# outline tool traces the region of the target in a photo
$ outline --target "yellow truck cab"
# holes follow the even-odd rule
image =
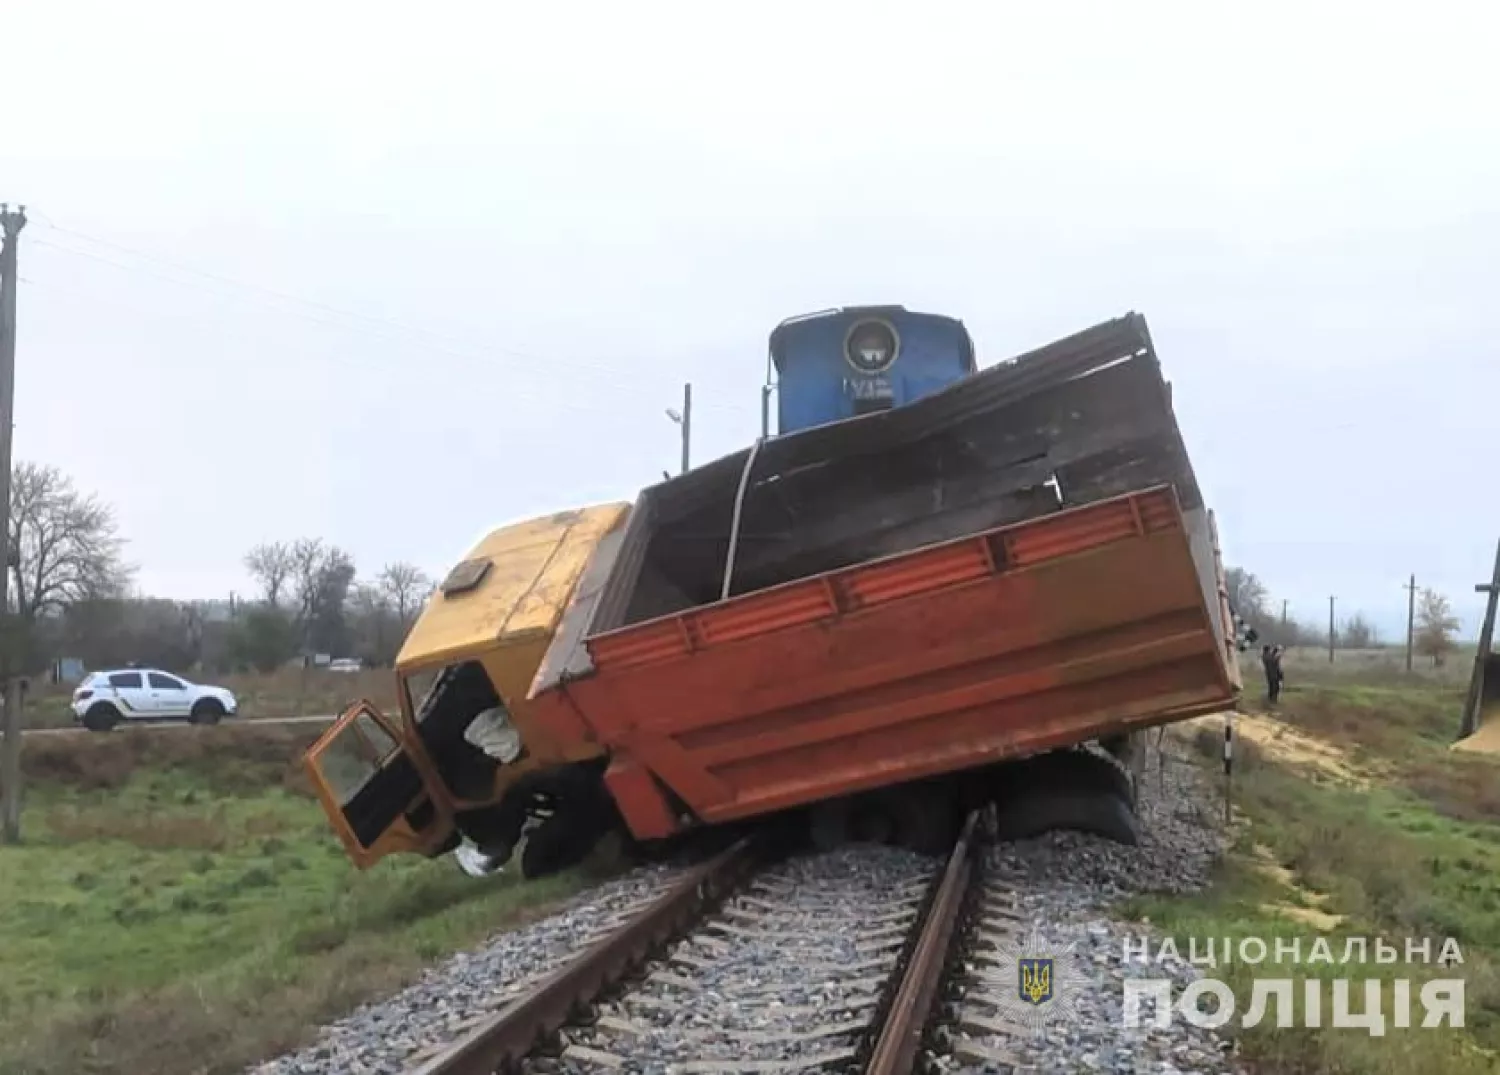
[[[431,857],[453,851],[465,870],[478,875],[498,869],[513,853],[529,820],[541,823],[527,835],[521,866],[528,877],[558,869],[580,859],[618,819],[600,778],[607,760],[601,746],[577,734],[563,734],[541,722],[526,700],[531,683],[571,606],[594,598],[607,568],[590,573],[590,565],[609,563],[631,505],[614,503],[539,517],[492,531],[452,570],[428,602],[401,649],[395,665],[400,713],[383,715],[368,700],[352,704],[306,754],[303,762],[331,823],[354,863],[362,869],[395,852],[416,853]]]

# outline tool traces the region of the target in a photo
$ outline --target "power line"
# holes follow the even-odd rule
[[[366,322],[391,330],[467,347],[479,347],[488,352],[539,363],[569,365],[592,373],[619,373],[606,365],[575,359],[546,358],[526,352],[465,339],[403,324],[390,319],[348,310],[255,283],[232,278],[168,259],[156,254],[44,221],[49,230],[153,262],[174,270],[339,316]],[[93,254],[38,240],[43,245],[97,260],[126,269],[138,268],[105,259]]]
[[[38,238],[36,244],[127,271],[136,272],[182,286],[195,286],[191,282],[176,279],[136,266],[129,265],[86,251],[76,250]],[[412,347],[412,341],[392,338],[359,326],[345,324],[318,317],[293,309],[273,307],[279,312],[317,324],[366,335],[383,342]],[[640,400],[644,404],[657,404],[661,398],[641,382],[611,381],[594,377],[589,382],[617,393],[624,393]],[[430,343],[415,343],[417,347],[461,360],[468,364],[493,369],[493,363],[484,355],[458,351]],[[47,281],[38,281],[28,276],[23,279],[25,283],[92,302],[103,302],[121,309],[135,309]],[[726,414],[743,415],[743,409],[724,404],[700,404],[697,409]],[[354,365],[354,361],[332,353],[323,353],[322,359]],[[513,397],[543,403],[544,397],[532,395],[516,395],[513,389],[507,389],[507,394]],[[533,375],[551,374],[556,371],[535,368],[526,372]],[[576,407],[576,400],[562,405],[566,409],[590,410],[586,407]],[[544,398],[554,404],[558,402],[555,394]],[[358,362],[359,369],[368,369],[368,362]]]
[[[183,287],[197,287],[192,281],[182,280],[140,266],[123,263],[89,251],[75,249],[42,239],[36,239],[33,244],[71,255],[87,259],[125,271],[138,273]],[[317,324],[371,336],[388,342],[411,343],[373,332],[365,327],[331,320],[294,309],[275,307],[279,312]],[[418,345],[427,349],[472,362],[483,362],[492,367],[494,363],[489,355],[458,351],[429,342]],[[625,391],[637,390],[640,386],[623,381],[608,381],[596,379],[595,383]],[[578,369],[597,375],[608,367],[576,364]],[[575,365],[569,362],[548,360],[545,365]],[[517,357],[517,353],[501,351],[500,354]],[[538,366],[544,365],[543,360],[535,360]],[[416,330],[404,330],[411,334]]]
[[[528,385],[520,388],[507,385],[505,392],[507,401],[545,405],[551,410],[595,418],[602,415],[623,413],[627,409],[618,403],[619,394],[615,393],[610,399],[596,402],[576,396],[561,396],[543,386]],[[27,275],[19,278],[31,288],[124,310],[139,310],[139,308],[107,300],[49,282],[38,282]],[[367,359],[327,351],[319,356],[321,361],[345,367],[354,372],[368,372],[371,364]],[[637,391],[630,396],[629,406],[640,413],[643,424],[647,410],[654,411],[661,401],[660,397],[643,391],[637,385]],[[722,404],[707,408],[697,404],[694,409],[709,409],[749,420],[750,412],[745,408],[736,408]],[[253,342],[241,333],[215,328],[210,331],[215,338]]]
[[[69,236],[158,264],[173,270],[261,296],[304,306],[311,310],[368,323],[379,328],[446,344],[479,350],[482,354],[426,343],[425,347],[443,354],[492,367],[495,354],[531,363],[533,373],[551,373],[560,365],[591,374],[592,383],[622,391],[658,398],[638,381],[602,380],[601,375],[619,377],[619,367],[572,358],[544,357],[531,353],[411,326],[393,320],[344,309],[256,283],[228,277],[117,242],[100,238],[44,219],[40,222],[52,233]],[[125,271],[136,272],[181,286],[196,286],[187,281],[40,238],[35,243],[66,254],[85,258]],[[313,323],[355,332],[363,332],[387,342],[401,342],[387,335],[372,333],[369,329],[312,316],[282,307],[273,308]],[[719,404],[699,404],[697,409],[738,414],[740,409]]]

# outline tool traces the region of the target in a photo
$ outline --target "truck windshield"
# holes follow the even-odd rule
[[[414,719],[419,723],[431,715],[440,676],[447,669],[439,668],[430,668],[403,675],[401,679],[401,684]]]

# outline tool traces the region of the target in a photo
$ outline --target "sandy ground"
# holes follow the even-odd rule
[[[1254,743],[1267,755],[1287,765],[1312,772],[1332,781],[1356,787],[1369,787],[1371,778],[1355,766],[1346,753],[1327,741],[1306,734],[1279,721],[1263,716],[1235,712],[1234,717],[1235,734]],[[1294,873],[1278,863],[1266,847],[1256,844],[1253,849],[1252,867],[1286,891],[1286,897],[1263,907],[1266,911],[1295,921],[1320,931],[1333,930],[1344,921],[1344,917],[1324,910],[1326,895],[1311,890],[1299,883]],[[1217,714],[1193,719],[1184,724],[1222,730],[1224,714]]]
[[[1500,756],[1500,705],[1491,705],[1481,712],[1479,718],[1479,726],[1474,734],[1453,744],[1449,749]]]
[[[1355,787],[1370,787],[1372,777],[1355,765],[1346,752],[1328,741],[1306,734],[1283,722],[1263,716],[1236,712],[1234,716],[1235,736],[1253,743],[1267,755],[1285,764]],[[1190,725],[1221,730],[1224,718],[1222,714],[1214,714],[1183,722]]]
[[[1294,873],[1277,862],[1267,847],[1257,844],[1254,849],[1253,867],[1264,876],[1278,883],[1288,891],[1288,897],[1273,904],[1262,905],[1264,910],[1299,922],[1321,931],[1331,931],[1345,921],[1345,916],[1328,912],[1323,908],[1328,898],[1326,894],[1316,892],[1299,883]]]

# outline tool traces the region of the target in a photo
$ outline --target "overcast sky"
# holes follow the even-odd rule
[[[494,523],[634,493],[677,465],[677,429],[663,413],[693,381],[697,461],[739,449],[757,434],[767,332],[784,316],[835,305],[892,302],[963,317],[986,365],[1132,309],[1145,313],[1170,379],[1183,432],[1231,561],[1255,570],[1296,615],[1326,620],[1328,594],[1401,631],[1407,573],[1448,592],[1471,624],[1500,530],[1493,471],[1500,356],[1492,323],[1500,287],[1500,71],[1494,61],[1497,20],[1482,7],[1425,4],[1379,22],[1369,5],[1253,5],[1254,17],[1215,16],[1220,5],[838,4],[254,4],[232,19],[211,4],[68,5],[6,4],[0,199],[25,202],[15,445],[18,458],[55,464],[114,504],[144,591],[186,599],[247,591],[241,555],[258,541],[316,535],[350,549],[363,571],[403,558],[439,574]]]

